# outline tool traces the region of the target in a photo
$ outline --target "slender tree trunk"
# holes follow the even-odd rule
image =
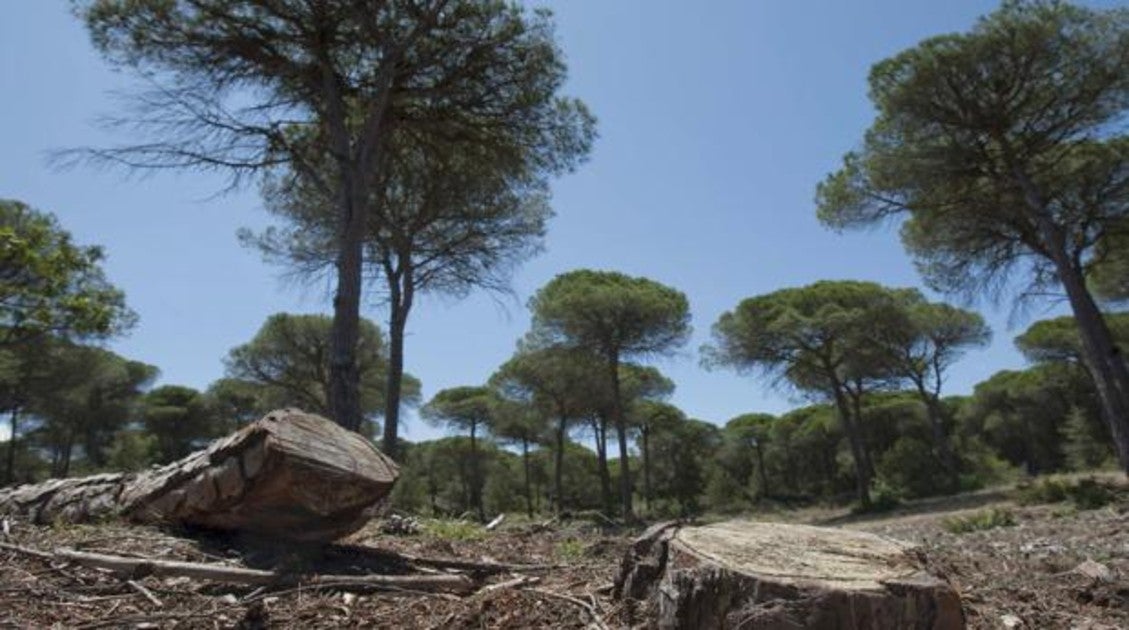
[[[1107,323],[1086,285],[1083,271],[1067,253],[1066,240],[1061,229],[1048,215],[1045,202],[1041,194],[1022,168],[1014,166],[1013,171],[1062,285],[1065,290],[1079,329],[1082,342],[1083,358],[1093,376],[1104,416],[1112,434],[1122,470],[1129,474],[1129,367],[1114,340]]]
[[[626,424],[623,411],[621,398],[618,357],[613,355],[610,364],[613,392],[612,400],[613,406],[612,410],[613,420],[616,427],[620,461],[621,515],[625,522],[632,522],[634,518],[632,506],[632,484],[628,448]]]
[[[860,447],[861,454],[868,478],[872,479],[876,473],[871,455],[864,425],[862,420],[863,416],[862,411],[862,401],[864,394],[863,386],[861,382],[856,384],[857,388],[856,391],[852,391],[847,387],[847,391],[850,398],[853,415],[853,420]]]
[[[918,391],[924,403],[931,429],[934,445],[947,477],[948,489],[952,492],[958,491],[960,486],[959,477],[959,467],[948,436],[945,431],[942,409],[939,401],[936,396],[926,391],[922,385],[918,383]]]
[[[472,505],[480,522],[485,522],[485,516],[484,507],[482,501],[482,484],[481,480],[476,436],[477,423],[471,423],[470,432],[470,443],[471,459],[470,463],[471,471],[471,477],[470,492]]]
[[[73,432],[68,432],[62,455],[59,474],[56,476],[65,477],[69,476],[69,470],[72,457],[74,442],[75,441]]]
[[[761,496],[766,499],[770,496],[770,487],[765,465],[762,440],[756,439],[755,446],[757,452],[758,468],[759,474],[761,481]]]
[[[563,457],[565,445],[565,432],[567,424],[567,419],[562,415],[558,420],[555,438],[556,446],[554,457],[554,501],[556,514],[559,515],[563,512]]]
[[[856,471],[856,490],[860,506],[864,509],[868,509],[871,505],[869,493],[870,479],[866,456],[856,423],[852,419],[852,411],[840,384],[833,379],[834,398],[838,411],[841,424],[847,436],[851,449]]]
[[[645,423],[641,431],[641,438],[644,479],[644,495],[645,503],[648,514],[652,513],[652,496],[651,473],[651,467],[649,443],[650,429]]]
[[[402,387],[404,368],[404,340],[409,307],[392,302],[389,324],[389,363],[387,373],[387,378],[382,447],[384,453],[395,460],[398,456],[398,435],[399,415],[402,397]]]
[[[8,443],[7,456],[4,479],[6,484],[10,484],[14,482],[15,478],[14,472],[15,466],[15,456],[17,448],[17,444],[19,425],[19,408],[17,407],[12,409],[10,416],[10,435]]]
[[[612,498],[610,474],[607,457],[607,417],[602,413],[596,415],[593,419],[593,424],[596,435],[596,444],[601,487],[601,498],[603,509],[607,512],[612,511]]]
[[[1034,439],[1029,420],[1025,414],[1017,412],[1023,432],[1023,438],[1025,458],[1025,468],[1028,475],[1034,477],[1040,473],[1041,467],[1037,460]]]
[[[531,490],[531,480],[528,441],[522,438],[522,454],[524,473],[524,488],[527,507],[527,517],[533,518],[533,500]]]

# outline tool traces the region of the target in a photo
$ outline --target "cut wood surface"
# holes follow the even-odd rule
[[[945,579],[929,570],[921,553],[911,545],[861,532],[787,524],[734,521],[688,528],[674,523],[656,525],[639,537],[626,554],[616,588],[617,597],[643,601],[655,609],[660,628],[826,628],[951,630],[965,627],[959,596]]]
[[[308,541],[331,541],[361,528],[390,492],[398,474],[397,466],[367,439],[324,418],[288,408],[274,412],[201,450],[170,464],[135,473],[52,480],[43,483],[0,490],[0,513],[21,516],[35,523],[82,522],[118,515],[142,523],[174,523]]]

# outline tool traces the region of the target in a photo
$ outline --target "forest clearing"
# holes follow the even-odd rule
[[[1129,12],[1118,0],[974,0],[805,3],[521,0],[39,0],[20,4],[0,26],[1,92],[0,183],[0,626],[23,628],[630,628],[816,630],[1100,629],[1129,627]]]
[[[413,628],[607,628],[652,627],[652,610],[613,599],[611,592],[623,555],[636,531],[611,527],[598,517],[530,521],[512,515],[493,532],[474,522],[422,519],[416,534],[388,534],[383,529],[388,520],[376,520],[338,544],[307,549],[258,547],[234,537],[193,534],[115,523],[37,527],[10,521],[0,551],[6,570],[0,579],[0,625],[13,627],[260,628],[280,624],[313,628],[360,627]],[[1076,628],[1094,630],[1122,628],[1129,624],[1129,487],[1109,474],[1098,478],[1117,487],[1110,503],[1094,509],[1080,509],[1069,501],[1032,505],[1016,503],[1023,491],[1011,486],[910,504],[884,515],[853,516],[843,509],[813,508],[748,516],[862,530],[917,543],[960,592],[968,628]],[[280,588],[225,584],[183,577],[137,577],[134,587],[128,577],[59,560],[40,559],[12,546],[46,552],[63,548],[133,557],[264,568],[282,567],[310,574],[359,574],[370,571],[397,572],[389,551],[415,558],[448,558],[483,564],[543,565],[517,573],[501,569],[477,573],[474,591],[468,594],[409,592],[328,583]],[[966,531],[954,524],[960,519],[976,523]],[[983,514],[1008,514],[995,524]]]

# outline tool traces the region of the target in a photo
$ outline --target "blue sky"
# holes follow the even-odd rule
[[[573,0],[546,3],[556,11],[559,37],[571,68],[567,93],[584,99],[598,117],[600,137],[589,162],[554,185],[554,211],[545,254],[525,265],[514,278],[515,299],[475,295],[462,301],[426,297],[412,314],[407,341],[407,369],[421,378],[427,398],[442,387],[481,383],[510,353],[530,321],[524,304],[530,295],[556,274],[576,268],[610,269],[652,278],[686,292],[691,304],[695,334],[679,356],[654,362],[679,386],[672,400],[692,416],[719,423],[748,411],[781,412],[801,402],[752,378],[700,369],[697,351],[717,317],[746,297],[828,278],[874,280],[894,287],[921,284],[893,229],[837,235],[821,227],[814,216],[813,188],[859,140],[873,117],[864,82],[870,65],[931,35],[967,28],[996,3],[980,0],[718,0],[700,3],[665,0]],[[129,88],[129,78],[108,70],[63,1],[16,0],[0,26],[0,194],[54,213],[78,241],[106,247],[108,273],[141,317],[136,331],[108,345],[125,356],[158,365],[162,381],[203,388],[223,374],[222,359],[230,348],[250,339],[268,315],[277,312],[330,312],[326,289],[289,286],[252,251],[240,247],[234,234],[239,227],[261,228],[268,221],[253,188],[217,197],[223,179],[198,173],[135,175],[89,169],[52,170],[45,159],[52,149],[114,142],[95,122],[120,104],[111,93]],[[962,393],[997,370],[1023,366],[1011,340],[1031,319],[1009,323],[1010,305],[977,304],[996,332],[991,348],[970,353],[949,375],[947,392]],[[409,440],[432,438],[437,432],[411,416],[404,429]],[[383,324],[383,310],[372,301],[364,314]],[[1034,318],[1062,310],[1034,311]]]

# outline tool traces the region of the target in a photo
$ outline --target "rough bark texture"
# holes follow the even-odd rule
[[[105,474],[82,478],[50,480],[44,483],[0,490],[0,514],[18,515],[37,523],[82,522],[116,515],[141,523],[174,523],[306,541],[329,541],[360,529],[391,490],[398,473],[397,466],[363,437],[318,416],[291,409],[274,412],[202,450],[170,464],[136,473]]]
[[[674,522],[657,525],[645,532],[627,551],[615,588],[616,597],[646,602],[659,628],[853,629],[914,629],[947,630],[965,627],[959,596],[948,582],[926,569],[921,555],[909,545],[861,532],[786,524],[734,521],[699,527],[683,527]]]

